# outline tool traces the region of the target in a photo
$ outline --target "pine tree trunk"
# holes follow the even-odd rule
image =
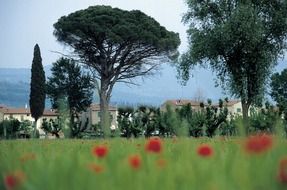
[[[103,132],[103,137],[105,138],[110,136],[110,126],[109,109],[108,111],[109,103],[109,97],[107,93],[108,89],[108,85],[106,81],[107,80],[101,79],[100,99],[100,120],[101,128]]]
[[[250,105],[251,104],[244,102],[246,101],[241,101],[242,105],[243,122],[243,123],[245,131],[245,134],[248,135],[249,131],[249,123],[248,112]]]

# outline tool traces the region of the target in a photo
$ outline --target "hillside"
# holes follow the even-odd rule
[[[206,80],[206,75],[212,75],[208,70],[199,69],[194,72],[194,76],[186,87],[182,87],[177,81],[176,76],[176,69],[166,64],[157,75],[146,78],[143,80],[139,78],[135,80],[138,86],[132,85],[128,85],[121,83],[115,85],[111,100],[115,104],[126,104],[131,105],[144,104],[148,104],[157,106],[163,103],[167,99],[187,98],[191,98],[199,87],[205,92],[205,96],[216,99],[222,96],[220,89],[214,87],[213,79]],[[22,107],[29,103],[30,75],[30,69],[25,68],[21,69],[14,69],[0,68],[0,104],[16,107]],[[46,66],[45,69],[46,77],[50,76],[51,74],[50,70],[51,66]],[[94,101],[99,101],[96,96]],[[48,105],[49,101],[47,101]]]

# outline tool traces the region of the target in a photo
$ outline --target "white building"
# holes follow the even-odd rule
[[[1,106],[0,109],[0,122],[4,120],[16,119],[20,121],[21,122],[27,120],[32,122],[33,123],[35,121],[33,117],[31,115],[30,109],[28,108],[12,108]],[[54,110],[50,110],[46,109],[47,110],[44,110],[42,117],[39,118],[36,126],[40,133],[40,134],[45,132],[41,129],[42,122],[43,124],[43,119],[47,119],[49,121],[50,119],[55,120],[58,118],[58,112],[57,114]]]

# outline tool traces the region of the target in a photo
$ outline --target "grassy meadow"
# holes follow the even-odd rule
[[[141,139],[77,140],[20,140],[0,141],[0,175],[2,179],[0,183],[0,189],[58,190],[82,190],[97,189],[110,190],[114,189],[125,190],[132,190],[187,189],[229,190],[238,189],[246,190],[251,189],[269,190],[274,189],[287,189],[287,185],[278,180],[278,169],[280,160],[287,156],[287,140],[273,137],[271,146],[265,151],[258,153],[251,153],[245,150],[246,139],[240,138],[225,139],[221,138],[210,139],[206,138],[189,138],[167,139],[161,140],[161,149],[157,152],[148,152],[146,148],[147,139]],[[7,186],[6,176],[14,174],[22,181],[13,188]],[[97,145],[106,146],[107,154],[102,157],[95,155],[94,150]],[[208,145],[212,152],[206,156],[200,154],[197,149],[203,144]],[[130,160],[133,154],[139,159],[134,162]]]

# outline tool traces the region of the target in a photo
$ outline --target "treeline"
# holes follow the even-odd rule
[[[242,135],[246,132],[243,126],[243,120],[241,115],[231,115],[225,105],[224,107],[224,101],[220,100],[218,107],[213,106],[211,100],[208,100],[208,102],[205,106],[202,102],[199,110],[193,110],[190,104],[185,105],[178,109],[174,109],[168,105],[163,109],[145,106],[141,106],[136,109],[131,107],[119,108],[118,113],[118,121],[119,129],[122,135],[127,138],[144,136],[149,137],[155,135],[163,137],[183,136],[194,137],[204,137],[202,136],[213,137],[216,135],[229,136],[233,136]],[[250,116],[248,132],[249,134],[256,133],[267,133],[271,134],[278,133],[287,135],[287,122],[286,118],[282,119],[282,115],[279,110],[272,106],[267,102],[264,108],[258,110],[252,109],[250,111]]]
[[[164,108],[160,108],[149,106],[140,106],[136,108],[130,107],[122,107],[118,108],[118,128],[111,129],[111,136],[114,137],[134,138],[155,136],[166,137],[195,137],[234,136],[239,136],[245,134],[245,128],[243,124],[242,116],[238,115],[231,115],[226,106],[227,100],[219,100],[218,106],[214,106],[209,99],[206,104],[201,103],[199,110],[193,110],[191,105],[188,104],[176,109],[168,105]],[[267,102],[263,108],[250,110],[248,134],[259,133],[277,134],[287,136],[287,117],[282,117],[282,112],[278,108],[271,105]],[[0,125],[0,139],[28,138],[32,137],[33,127],[31,121],[20,121],[14,119],[10,120],[4,120]],[[73,132],[76,133],[72,136],[66,136],[66,138],[99,138],[103,137],[103,132],[99,124],[90,126],[88,125],[88,121],[74,123]],[[45,131],[46,136],[53,136],[58,139],[64,132],[65,126],[69,124],[68,117],[62,112],[57,120],[43,120],[41,129]],[[36,136],[39,137],[39,131]]]

